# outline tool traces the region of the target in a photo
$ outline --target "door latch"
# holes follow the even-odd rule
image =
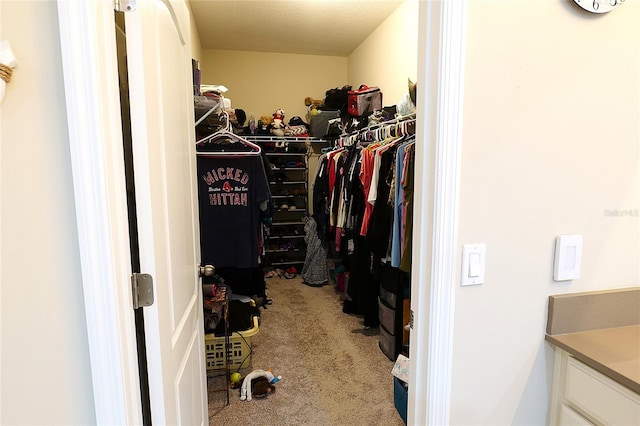
[[[151,274],[133,273],[131,277],[132,286],[133,308],[136,309],[143,307],[151,306],[154,302],[153,281]]]

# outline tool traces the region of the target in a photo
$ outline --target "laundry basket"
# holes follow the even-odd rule
[[[228,353],[229,359],[229,366],[231,370],[239,370],[251,366],[252,344],[252,337],[258,333],[259,329],[259,320],[257,316],[253,316],[253,327],[247,330],[233,332],[229,337],[229,349]],[[225,337],[212,334],[205,334],[206,370],[216,370],[226,368],[225,347]]]

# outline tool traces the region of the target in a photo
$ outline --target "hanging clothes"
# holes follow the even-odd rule
[[[400,266],[403,249],[404,235],[406,220],[406,191],[403,183],[406,182],[405,177],[405,165],[407,164],[408,158],[405,151],[407,147],[414,144],[415,140],[409,140],[398,147],[396,154],[396,159],[395,170],[391,187],[393,188],[390,194],[390,203],[393,207],[393,223],[391,249],[391,266],[396,267]]]
[[[378,143],[370,145],[364,149],[361,154],[362,158],[359,176],[362,185],[362,189],[366,201],[364,214],[360,231],[360,235],[366,236],[374,205],[368,201],[368,197],[370,190],[374,172],[375,149],[381,145]]]
[[[320,286],[325,285],[328,281],[328,270],[326,261],[327,257],[327,252],[326,248],[322,243],[318,235],[317,228],[317,223],[313,217],[308,217],[304,226],[306,250],[305,260],[301,274],[304,283],[311,286]]]
[[[263,221],[267,221],[274,210],[260,146],[253,143],[232,132],[229,117],[225,112],[222,116],[226,121],[226,127],[196,141],[197,155],[198,190],[200,222],[201,261],[222,268],[252,269],[258,267],[260,257],[263,253]]]
[[[392,125],[384,125],[380,128],[346,136],[339,140],[339,144],[320,159],[319,171],[315,181],[314,192],[321,196],[314,200],[314,206],[322,207],[322,214],[314,210],[314,217],[323,217],[325,222],[317,225],[327,231],[329,250],[347,267],[349,278],[343,309],[345,313],[362,315],[365,327],[374,327],[379,325],[378,299],[380,288],[392,289],[399,298],[407,291],[409,276],[406,272],[411,268],[411,247],[413,184],[413,149],[415,140],[405,122]]]
[[[407,272],[411,272],[412,254],[412,248],[413,216],[414,194],[414,181],[415,159],[415,143],[406,147],[405,152],[405,164],[403,174],[402,184],[405,195],[403,210],[402,225],[401,255],[400,270]]]
[[[373,253],[382,259],[386,259],[390,245],[391,228],[393,219],[393,211],[388,202],[389,196],[391,189],[390,184],[389,173],[391,173],[396,151],[398,146],[398,141],[395,141],[376,149],[376,158],[379,158],[379,167],[374,207],[371,218],[371,223],[367,231],[367,241]],[[369,201],[373,200],[372,199],[373,186],[370,192]]]
[[[328,171],[328,165],[327,154],[323,153],[318,160],[318,168],[313,186],[312,215],[316,222],[319,237],[323,242],[327,241],[328,227],[328,223],[327,210],[329,193],[328,188],[329,184]]]
[[[199,156],[197,165],[201,239],[201,249],[202,261],[220,267],[252,268],[257,266],[260,253],[261,213],[267,210],[271,196],[261,156],[238,156]]]

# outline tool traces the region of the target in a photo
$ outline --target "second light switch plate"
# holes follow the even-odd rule
[[[484,244],[465,244],[463,247],[461,281],[461,286],[484,284],[486,245]]]

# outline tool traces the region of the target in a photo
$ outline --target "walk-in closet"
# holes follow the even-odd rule
[[[190,5],[201,48],[194,51],[193,68],[201,248],[202,262],[216,267],[203,279],[207,377],[210,424],[406,424],[407,388],[406,364],[409,345],[413,169],[415,158],[417,50],[417,2],[333,2],[332,8],[309,2],[194,2]],[[359,25],[353,34],[354,20],[367,19],[369,7],[383,8],[368,25]],[[283,19],[297,21],[299,25],[279,25]],[[344,19],[344,13],[361,14],[361,18]],[[309,38],[309,29],[299,26],[306,21],[315,33]],[[251,20],[261,15],[260,23]]]
[[[308,151],[280,157],[284,145],[248,138],[273,165],[257,194],[269,191],[274,214],[263,258],[272,264],[313,254],[325,259],[328,284],[304,285],[301,271],[294,276],[231,276],[224,266],[201,262],[197,160],[204,158],[207,168],[213,202],[243,204],[243,196],[229,193],[245,186],[245,164],[222,169],[215,163],[228,159],[196,148],[196,142],[220,129],[195,134],[192,58],[200,64],[202,85],[225,85],[232,127],[240,109],[257,122],[283,109],[285,124],[295,117],[308,124],[306,100],[323,102],[329,89],[364,85],[381,88],[383,108],[397,104],[407,92],[407,78],[418,79],[414,185],[408,423],[418,425],[545,424],[566,419],[584,425],[619,415],[616,424],[640,424],[637,410],[617,409],[621,395],[633,407],[639,378],[624,367],[640,363],[587,360],[595,345],[612,351],[639,349],[629,337],[638,321],[625,321],[625,326],[558,335],[546,325],[560,313],[579,329],[588,322],[615,324],[639,311],[628,309],[640,281],[639,209],[640,1],[417,1],[393,5],[391,0],[352,0],[360,7],[329,10],[330,0],[255,1],[189,0],[120,0],[114,1],[22,0],[0,2],[2,181],[2,383],[0,424],[113,425],[316,425],[402,424],[394,397],[392,361],[381,348],[381,328],[392,332],[401,302],[392,290],[353,294],[382,325],[365,327],[365,315],[342,312],[357,273],[337,255],[357,256],[361,236],[342,182],[336,177],[328,206],[336,206],[332,239],[306,242],[301,217],[313,215],[319,165],[350,172],[354,157],[379,143],[368,139],[302,143]],[[269,368],[278,382],[263,384],[267,397],[241,400],[241,389],[228,387],[238,367],[243,372]],[[245,227],[222,230],[226,237],[209,241],[215,255],[232,255]],[[371,26],[344,52],[327,48],[363,23]],[[232,304],[260,314],[233,333]],[[567,340],[564,350],[552,342],[584,335],[594,344],[584,352]],[[236,140],[239,162],[253,163],[250,145]],[[222,374],[222,385],[207,402],[209,375]],[[574,304],[599,306],[558,313],[559,300]],[[624,295],[626,303],[597,303],[613,295]],[[598,346],[614,332],[625,342]],[[564,266],[575,279],[557,281]],[[32,273],[35,256],[46,277]],[[238,46],[250,36],[256,40],[249,50]],[[324,7],[310,17],[303,12],[309,7]],[[243,15],[233,20],[226,12],[234,9]],[[418,20],[419,36],[407,24]],[[257,203],[258,223],[266,219]],[[257,295],[262,286],[269,301]]]

